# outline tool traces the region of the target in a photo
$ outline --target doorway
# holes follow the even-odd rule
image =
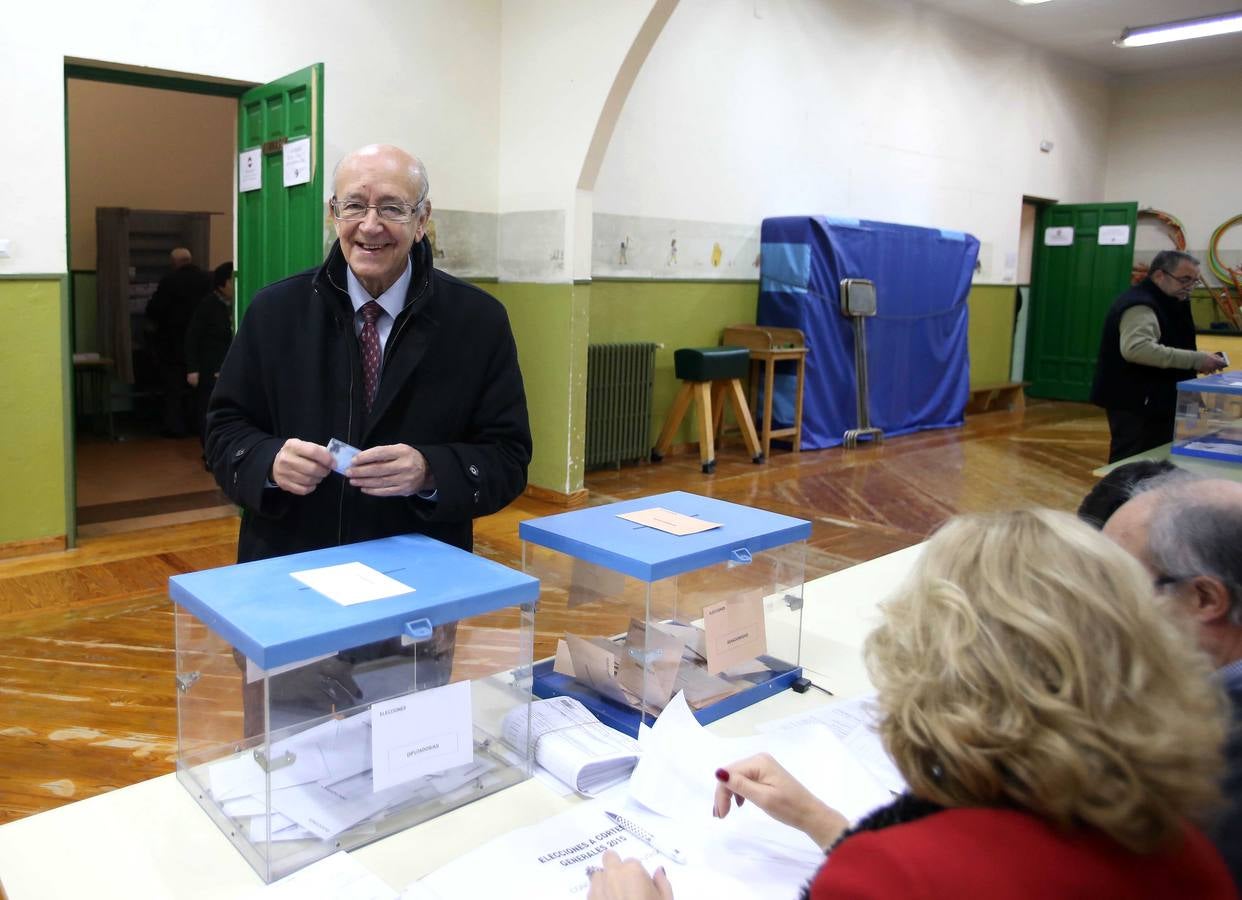
[[[188,390],[172,393],[157,358],[157,336],[145,311],[156,286],[171,267],[170,250],[190,248],[193,264],[202,270],[205,295],[213,267],[232,260],[234,241],[234,168],[238,99],[251,85],[158,76],[70,62],[65,71],[69,289],[74,370],[74,451],[76,535],[89,536],[233,514],[234,510],[204,468]],[[164,335],[164,348],[176,344]]]

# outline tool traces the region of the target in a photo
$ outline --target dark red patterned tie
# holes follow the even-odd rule
[[[365,403],[366,412],[370,413],[377,393],[382,355],[376,321],[383,311],[382,307],[373,299],[359,308],[364,321],[359,337],[361,347],[363,368]]]

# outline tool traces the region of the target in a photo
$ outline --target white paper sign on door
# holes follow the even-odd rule
[[[302,138],[288,143],[283,146],[283,183],[285,187],[308,183],[311,177],[310,166],[310,138]]]
[[[238,161],[238,186],[239,192],[245,192],[262,189],[262,152],[259,147],[239,153]]]
[[[1125,245],[1129,243],[1130,237],[1130,225],[1111,225],[1109,226],[1100,226],[1098,234],[1098,245]]]
[[[1063,227],[1051,227],[1045,229],[1044,238],[1044,242],[1046,246],[1069,246],[1073,244],[1074,236],[1074,227],[1065,226]]]

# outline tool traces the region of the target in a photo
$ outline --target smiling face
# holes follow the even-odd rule
[[[404,271],[411,246],[422,239],[430,210],[430,202],[425,202],[409,223],[394,223],[380,218],[376,209],[368,209],[364,218],[350,221],[336,220],[336,229],[342,251],[351,270],[371,295],[377,297],[394,284]],[[417,160],[395,147],[381,145],[364,148],[343,159],[336,173],[335,196],[339,202],[356,201],[368,206],[395,204],[413,206],[422,197],[423,186],[414,172],[418,167]]]

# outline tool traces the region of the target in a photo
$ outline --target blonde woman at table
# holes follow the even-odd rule
[[[882,605],[882,623],[866,642],[865,655],[881,709],[880,735],[911,790],[853,826],[763,754],[719,770],[713,815],[723,817],[747,799],[775,818],[806,832],[828,855],[804,895],[813,898],[1174,898],[1208,899],[1237,897],[1225,866],[1192,821],[1216,801],[1225,718],[1223,699],[1211,685],[1210,670],[1136,561],[1097,532],[1069,515],[1045,510],[954,518],[935,534],[902,590]],[[638,863],[609,855],[591,882],[590,900],[673,897],[670,881],[662,871],[653,880]]]

